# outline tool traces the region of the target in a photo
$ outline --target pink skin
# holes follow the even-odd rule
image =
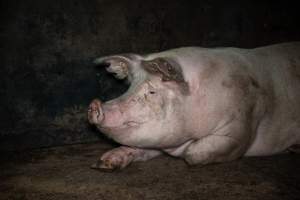
[[[182,158],[189,164],[205,164],[231,161],[243,156],[259,156],[270,155],[282,152],[291,146],[300,143],[300,81],[299,77],[300,71],[300,43],[288,43],[253,49],[222,48],[210,49],[193,47],[181,48],[143,56],[131,54],[127,57],[123,55],[110,56],[97,59],[98,63],[107,62],[111,64],[106,70],[114,74],[116,78],[122,79],[127,78],[131,83],[129,90],[119,98],[103,103],[98,98],[91,102],[88,112],[88,120],[102,132],[123,146],[104,153],[99,160],[93,167],[103,169],[123,168],[135,161],[144,161],[159,155],[163,152]],[[164,61],[170,61],[167,65]],[[181,70],[175,67],[180,66]],[[146,66],[150,68],[141,68]]]
[[[164,111],[162,107],[165,103],[163,99],[157,96],[159,89],[154,90],[149,84],[144,84],[135,91],[135,95],[122,97],[103,103],[98,99],[94,99],[90,104],[88,111],[88,119],[90,123],[96,125],[103,133],[122,144],[127,145],[112,150],[102,155],[98,162],[91,167],[95,168],[106,169],[123,168],[133,161],[142,161],[150,159],[161,154],[161,151],[152,149],[160,146],[160,144],[157,144],[157,140],[151,141],[154,138],[152,133],[145,141],[141,142],[138,140],[139,136],[144,132],[143,127],[146,122],[149,124],[159,124],[160,116]],[[150,128],[146,127],[146,134],[149,135],[148,133]],[[130,140],[131,136],[135,138],[135,140]],[[141,144],[142,148],[138,148]],[[147,146],[151,148],[143,148]],[[141,138],[147,138],[147,136]]]
[[[126,133],[130,128],[134,128],[137,125],[143,122],[140,121],[142,120],[130,120],[129,111],[130,102],[124,102],[121,106],[119,102],[108,102],[104,104],[102,104],[100,100],[96,99],[94,99],[91,103],[89,108],[88,115],[89,122],[96,125],[99,129],[104,131],[105,133],[109,133],[111,138],[114,135],[121,135],[119,134],[125,135],[124,131],[126,130]],[[126,115],[124,114],[125,110],[126,108],[127,110]]]
[[[132,162],[139,161],[145,161],[150,159],[161,154],[161,152],[160,151],[152,150],[147,150],[131,147],[121,146],[105,153],[102,155],[98,162],[93,165],[92,164],[92,168],[99,169],[106,169],[110,170],[117,169],[122,169],[124,168]]]

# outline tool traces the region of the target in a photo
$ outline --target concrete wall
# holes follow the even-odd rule
[[[222,2],[217,0],[191,1],[175,1],[107,0],[60,0],[31,0],[21,1],[9,0],[1,3],[1,21],[0,114],[0,150],[10,150],[84,142],[95,141],[99,139],[99,134],[91,127],[86,124],[86,108],[91,99],[95,97],[106,100],[118,95],[126,89],[125,85],[120,84],[101,70],[94,67],[91,61],[98,56],[128,52],[144,53],[163,50],[181,46],[202,46],[206,47],[221,46],[254,47],[269,44],[295,40],[300,40],[300,15],[296,5],[288,1],[258,1],[254,3],[250,1]]]

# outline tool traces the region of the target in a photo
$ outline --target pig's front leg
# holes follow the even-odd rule
[[[156,150],[144,149],[137,148],[133,147],[122,146],[117,148],[116,148],[109,151],[103,154],[100,158],[97,163],[91,166],[92,168],[97,169],[111,170],[116,169],[122,169],[128,165],[132,162],[139,161],[145,161],[157,156],[161,154],[161,151]]]
[[[196,141],[190,144],[186,149],[182,156],[188,164],[193,165],[197,164],[204,165],[212,163],[220,162],[224,162],[233,160],[241,156],[240,150],[241,150],[240,146],[237,141],[231,138],[224,136],[216,136],[212,135]]]
[[[243,123],[242,121],[234,121],[227,124],[211,134],[203,138],[196,140],[192,142],[186,147],[181,156],[185,159],[188,164],[199,164],[203,165],[212,163],[225,162],[234,160],[242,156],[246,151],[248,147],[251,140],[251,132],[250,134],[251,127],[249,127],[247,123]]]

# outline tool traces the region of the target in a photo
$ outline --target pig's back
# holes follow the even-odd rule
[[[203,79],[203,74],[212,76],[216,73],[224,74],[225,76],[231,72],[240,71],[253,77],[258,84],[264,99],[264,103],[261,109],[265,109],[265,114],[261,120],[255,134],[255,138],[246,155],[269,155],[280,152],[284,150],[293,144],[300,143],[300,42],[286,43],[251,49],[229,48],[216,48],[212,49],[208,48],[188,47],[176,49],[169,51],[163,52],[158,56],[168,56],[178,60],[183,69],[184,76],[191,85],[196,84]]]

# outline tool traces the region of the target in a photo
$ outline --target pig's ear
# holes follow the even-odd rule
[[[98,58],[93,62],[98,65],[102,65],[106,66],[106,70],[111,73],[113,73],[114,76],[119,79],[123,79],[127,77],[128,77],[130,68],[133,64],[135,57],[134,59],[134,55],[129,54],[126,54],[122,55],[115,55]]]
[[[189,88],[187,83],[184,79],[181,67],[178,63],[173,60],[169,58],[164,58],[160,57],[152,60],[144,61],[141,62],[143,68],[149,73],[155,75],[160,76],[162,81],[168,83],[172,84],[176,83],[176,85],[180,87],[181,91],[185,94],[189,94]]]

